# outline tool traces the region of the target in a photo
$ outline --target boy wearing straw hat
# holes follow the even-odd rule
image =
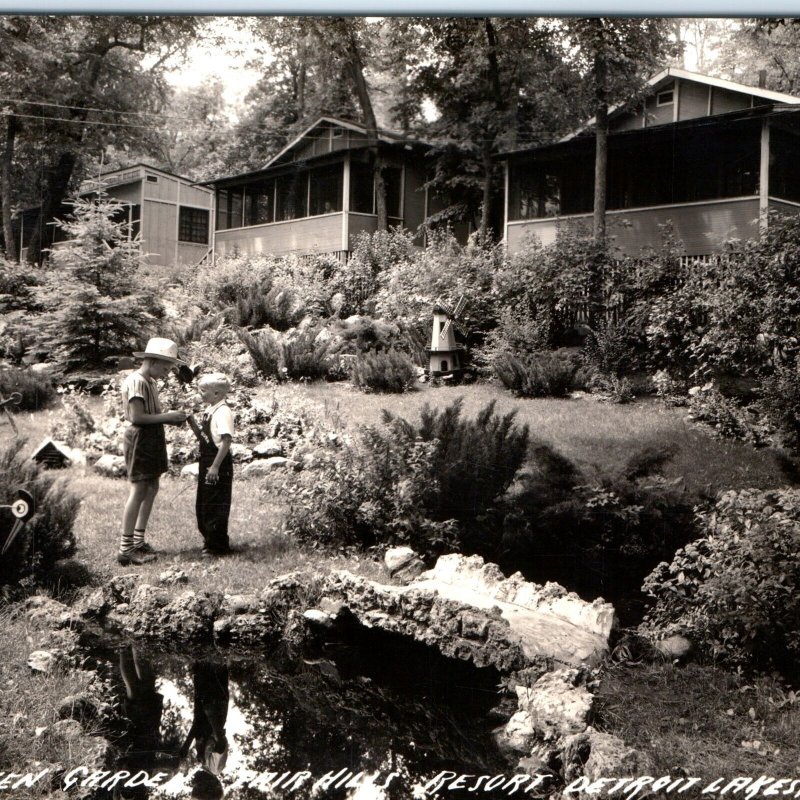
[[[123,449],[128,476],[131,486],[123,514],[121,539],[117,560],[122,566],[143,564],[155,559],[153,548],[144,541],[146,527],[159,486],[159,476],[168,469],[164,424],[181,425],[186,421],[187,413],[177,410],[162,412],[155,381],[166,376],[179,362],[176,343],[168,339],[151,337],[144,352],[134,352],[134,357],[143,359],[141,367],[126,377],[121,388],[124,415],[129,424],[125,430]]]

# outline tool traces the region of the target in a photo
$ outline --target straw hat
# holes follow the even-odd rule
[[[178,351],[177,344],[171,340],[164,338],[155,337],[150,339],[147,344],[145,351],[135,352],[132,355],[137,358],[154,358],[169,362],[174,365],[183,363],[178,358]]]

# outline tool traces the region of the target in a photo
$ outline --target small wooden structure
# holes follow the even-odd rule
[[[43,441],[37,448],[30,458],[46,468],[55,469],[60,469],[65,468],[71,465],[72,459],[65,449],[53,440],[48,438]]]
[[[429,374],[434,377],[457,374],[463,370],[463,356],[464,348],[456,343],[454,322],[459,318],[465,307],[465,300],[461,296],[454,309],[439,300],[433,309],[433,319],[431,345],[426,351],[429,357]]]

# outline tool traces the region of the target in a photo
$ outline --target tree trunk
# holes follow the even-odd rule
[[[596,241],[604,240],[606,235],[607,160],[608,124],[608,109],[606,83],[607,75],[607,67],[604,55],[599,48],[594,57],[595,111],[596,146],[595,151],[595,176],[593,218],[593,234]]]
[[[362,58],[351,22],[343,21],[347,27],[346,50],[347,63],[362,112],[366,129],[367,143],[373,168],[377,219],[377,230],[384,231],[388,230],[388,220],[385,183],[383,175],[384,163],[379,148],[377,125],[375,115],[364,74],[364,68]]]
[[[2,159],[2,164],[0,168],[0,203],[2,203],[3,224],[6,258],[14,263],[19,260],[14,234],[12,220],[12,202],[11,175],[16,134],[16,117],[9,113],[6,117],[6,133]]]
[[[492,158],[492,143],[487,139],[483,145],[483,191],[479,237],[480,241],[484,243],[488,241],[491,209],[491,199],[492,177],[494,165]]]
[[[26,259],[29,264],[40,264],[42,260],[42,251],[46,241],[43,235],[47,225],[58,213],[68,192],[69,184],[77,159],[76,153],[68,151],[61,154],[56,165],[48,171],[47,181],[38,218],[29,242]]]
[[[495,130],[486,130],[484,134],[484,141],[482,147],[483,179],[483,192],[481,218],[479,236],[481,242],[487,242],[492,209],[492,180],[494,169],[492,158],[495,136]],[[497,40],[495,28],[488,16],[483,22],[487,45],[488,76],[494,98],[495,106],[499,120],[506,110],[505,101],[500,78],[497,54]]]

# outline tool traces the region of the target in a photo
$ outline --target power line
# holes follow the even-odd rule
[[[26,100],[18,98],[4,98],[0,97],[0,103],[18,103],[29,105],[72,110],[88,111],[126,115],[135,115],[167,119],[198,122],[197,118],[168,115],[153,112],[135,111],[129,111],[72,105],[41,101]]]

